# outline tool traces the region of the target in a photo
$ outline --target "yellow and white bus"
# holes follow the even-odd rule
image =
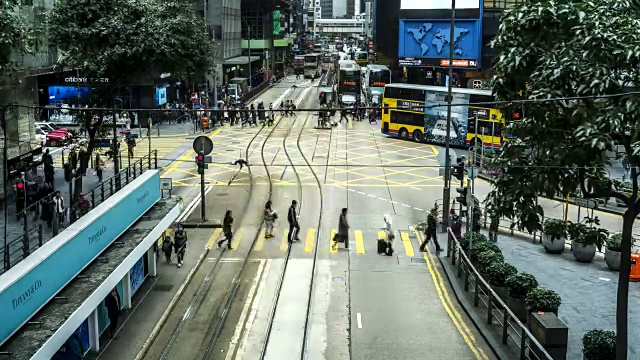
[[[398,137],[402,139],[444,145],[446,137],[447,113],[447,99],[448,91],[447,87],[395,83],[386,85],[382,105],[382,113],[381,132],[386,135]],[[491,91],[462,88],[452,88],[452,108],[450,134],[450,145],[458,147],[471,147],[482,144],[487,148],[497,150],[501,149],[503,140],[502,133],[505,122],[502,113],[491,103],[495,101]],[[485,103],[477,105],[467,105],[471,103]]]

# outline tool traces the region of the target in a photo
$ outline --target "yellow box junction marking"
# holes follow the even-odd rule
[[[220,236],[222,229],[220,228],[216,228],[212,233],[212,234],[207,243],[206,247],[210,250],[215,246],[216,242]]]
[[[354,236],[356,244],[356,254],[365,254],[364,240],[363,237],[362,231],[358,230],[354,231]]]
[[[264,244],[266,239],[265,234],[265,229],[263,228],[260,232],[260,234],[257,240],[256,244],[254,248],[255,251],[260,251],[264,248]]]
[[[313,251],[313,247],[315,238],[316,230],[314,229],[308,229],[305,244],[305,249],[304,247],[305,252],[309,253]]]
[[[411,257],[415,255],[413,247],[410,239],[408,233],[404,232],[401,232],[401,237],[405,250],[406,256]]]
[[[192,149],[186,153],[176,161],[168,168],[166,170],[163,174],[164,175],[168,175],[175,171],[180,164],[185,161],[188,160],[189,157],[193,157],[195,155],[195,151]],[[211,140],[212,139],[219,134],[222,130],[222,128],[219,128],[210,135],[208,136]]]
[[[337,253],[338,249],[338,244],[333,241],[335,237],[336,233],[335,229],[334,231],[333,229],[330,234],[330,252],[333,253]]]
[[[240,228],[233,235],[231,246],[233,250],[236,250],[238,246],[242,239],[243,235],[243,230],[244,229]]]

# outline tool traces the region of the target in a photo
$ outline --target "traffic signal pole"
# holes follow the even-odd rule
[[[451,125],[452,107],[451,109],[452,101],[453,64],[454,45],[454,41],[449,41],[449,55],[448,72],[449,80],[448,84],[447,109],[447,115],[445,143],[445,170],[443,194],[443,232],[447,232],[449,224],[450,194],[451,168],[450,151],[450,137]],[[455,22],[455,0],[452,0],[450,30],[450,40],[455,38],[454,28]]]
[[[206,210],[205,187],[205,174],[204,153],[205,155],[204,141],[202,144],[202,148],[200,156],[202,157],[202,169],[200,173],[201,189],[201,219],[203,222],[206,221]]]

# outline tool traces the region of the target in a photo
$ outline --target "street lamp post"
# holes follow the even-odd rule
[[[451,127],[452,105],[453,60],[454,44],[454,37],[455,33],[454,29],[455,21],[455,0],[452,0],[450,28],[448,70],[448,77],[447,114],[446,132],[445,151],[445,171],[443,195],[443,232],[446,232],[449,225],[450,190],[451,163],[450,158],[450,135]]]

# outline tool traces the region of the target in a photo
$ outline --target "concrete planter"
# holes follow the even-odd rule
[[[579,243],[575,241],[572,241],[572,251],[574,258],[578,261],[587,263],[592,261],[595,256],[596,250],[595,245],[587,245]]]
[[[547,252],[551,254],[558,254],[563,252],[565,247],[566,240],[567,239],[563,237],[558,239],[552,240],[551,241],[551,237],[545,234],[543,237],[542,243],[546,251]]]
[[[508,292],[506,288],[492,285],[490,285],[493,290],[504,303],[506,304],[508,296]],[[500,306],[497,307],[501,308]]]
[[[621,270],[620,269],[621,256],[621,252],[618,251],[614,251],[607,248],[605,252],[605,261],[610,270],[617,271]]]
[[[524,300],[520,299],[515,299],[510,296],[507,296],[506,303],[509,308],[514,314],[521,322],[526,323],[527,319],[527,309]]]

